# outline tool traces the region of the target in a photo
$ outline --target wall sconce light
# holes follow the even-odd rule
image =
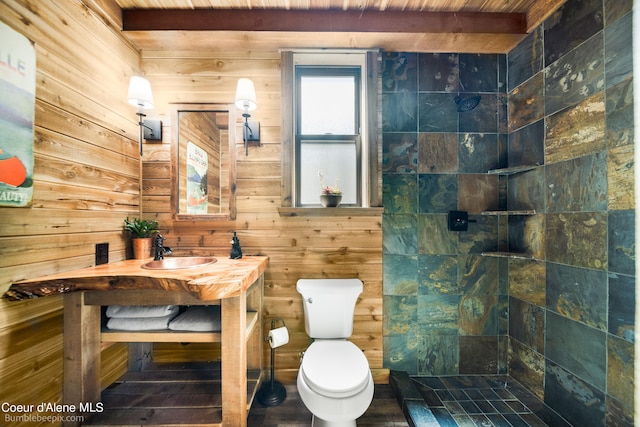
[[[249,122],[250,115],[249,111],[254,111],[257,107],[255,88],[253,83],[250,79],[244,78],[240,78],[238,81],[235,99],[235,104],[237,108],[244,111],[242,115],[245,119],[243,126],[243,139],[245,146],[246,155],[248,155],[248,143],[251,142],[260,141],[260,127],[259,122]]]
[[[139,116],[140,136],[140,157],[143,153],[143,139],[152,140],[162,140],[162,122],[158,120],[149,121],[145,122],[143,118],[147,116],[143,112],[144,109],[152,109],[154,105],[153,101],[153,97],[150,84],[148,80],[139,76],[132,76],[130,80],[128,92],[128,103],[139,108],[137,115]]]

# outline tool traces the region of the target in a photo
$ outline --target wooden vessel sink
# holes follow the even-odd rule
[[[170,257],[160,260],[156,260],[145,263],[141,265],[141,268],[152,270],[172,270],[181,269],[196,268],[212,264],[218,261],[213,257]]]

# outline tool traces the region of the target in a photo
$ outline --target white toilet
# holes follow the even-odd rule
[[[374,384],[367,359],[359,348],[346,339],[352,335],[354,311],[358,295],[363,291],[363,283],[358,279],[299,279],[295,288],[302,295],[305,319],[305,330],[314,341],[304,353],[297,379],[298,392],[303,402],[313,415],[312,427],[355,427],[357,418],[364,414],[372,401],[374,392]]]

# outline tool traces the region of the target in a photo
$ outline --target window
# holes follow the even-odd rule
[[[360,176],[361,166],[360,127],[360,68],[316,68],[297,66],[295,71],[296,77],[296,113],[295,136],[296,168],[296,197],[299,206],[311,206],[319,204],[320,185],[340,188],[343,195],[342,206],[361,206],[361,183]]]
[[[330,53],[324,52],[284,52],[282,61],[283,77],[283,174],[283,194],[282,207],[320,207],[319,195],[323,186],[339,187],[343,195],[340,207],[364,207],[379,206],[380,194],[380,182],[377,111],[377,52],[356,52]]]

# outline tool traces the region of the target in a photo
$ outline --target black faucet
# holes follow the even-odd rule
[[[163,259],[165,254],[167,254],[168,255],[172,253],[171,249],[168,247],[164,247],[163,243],[164,239],[162,235],[158,233],[156,236],[155,243],[155,253],[154,260],[161,260]]]

